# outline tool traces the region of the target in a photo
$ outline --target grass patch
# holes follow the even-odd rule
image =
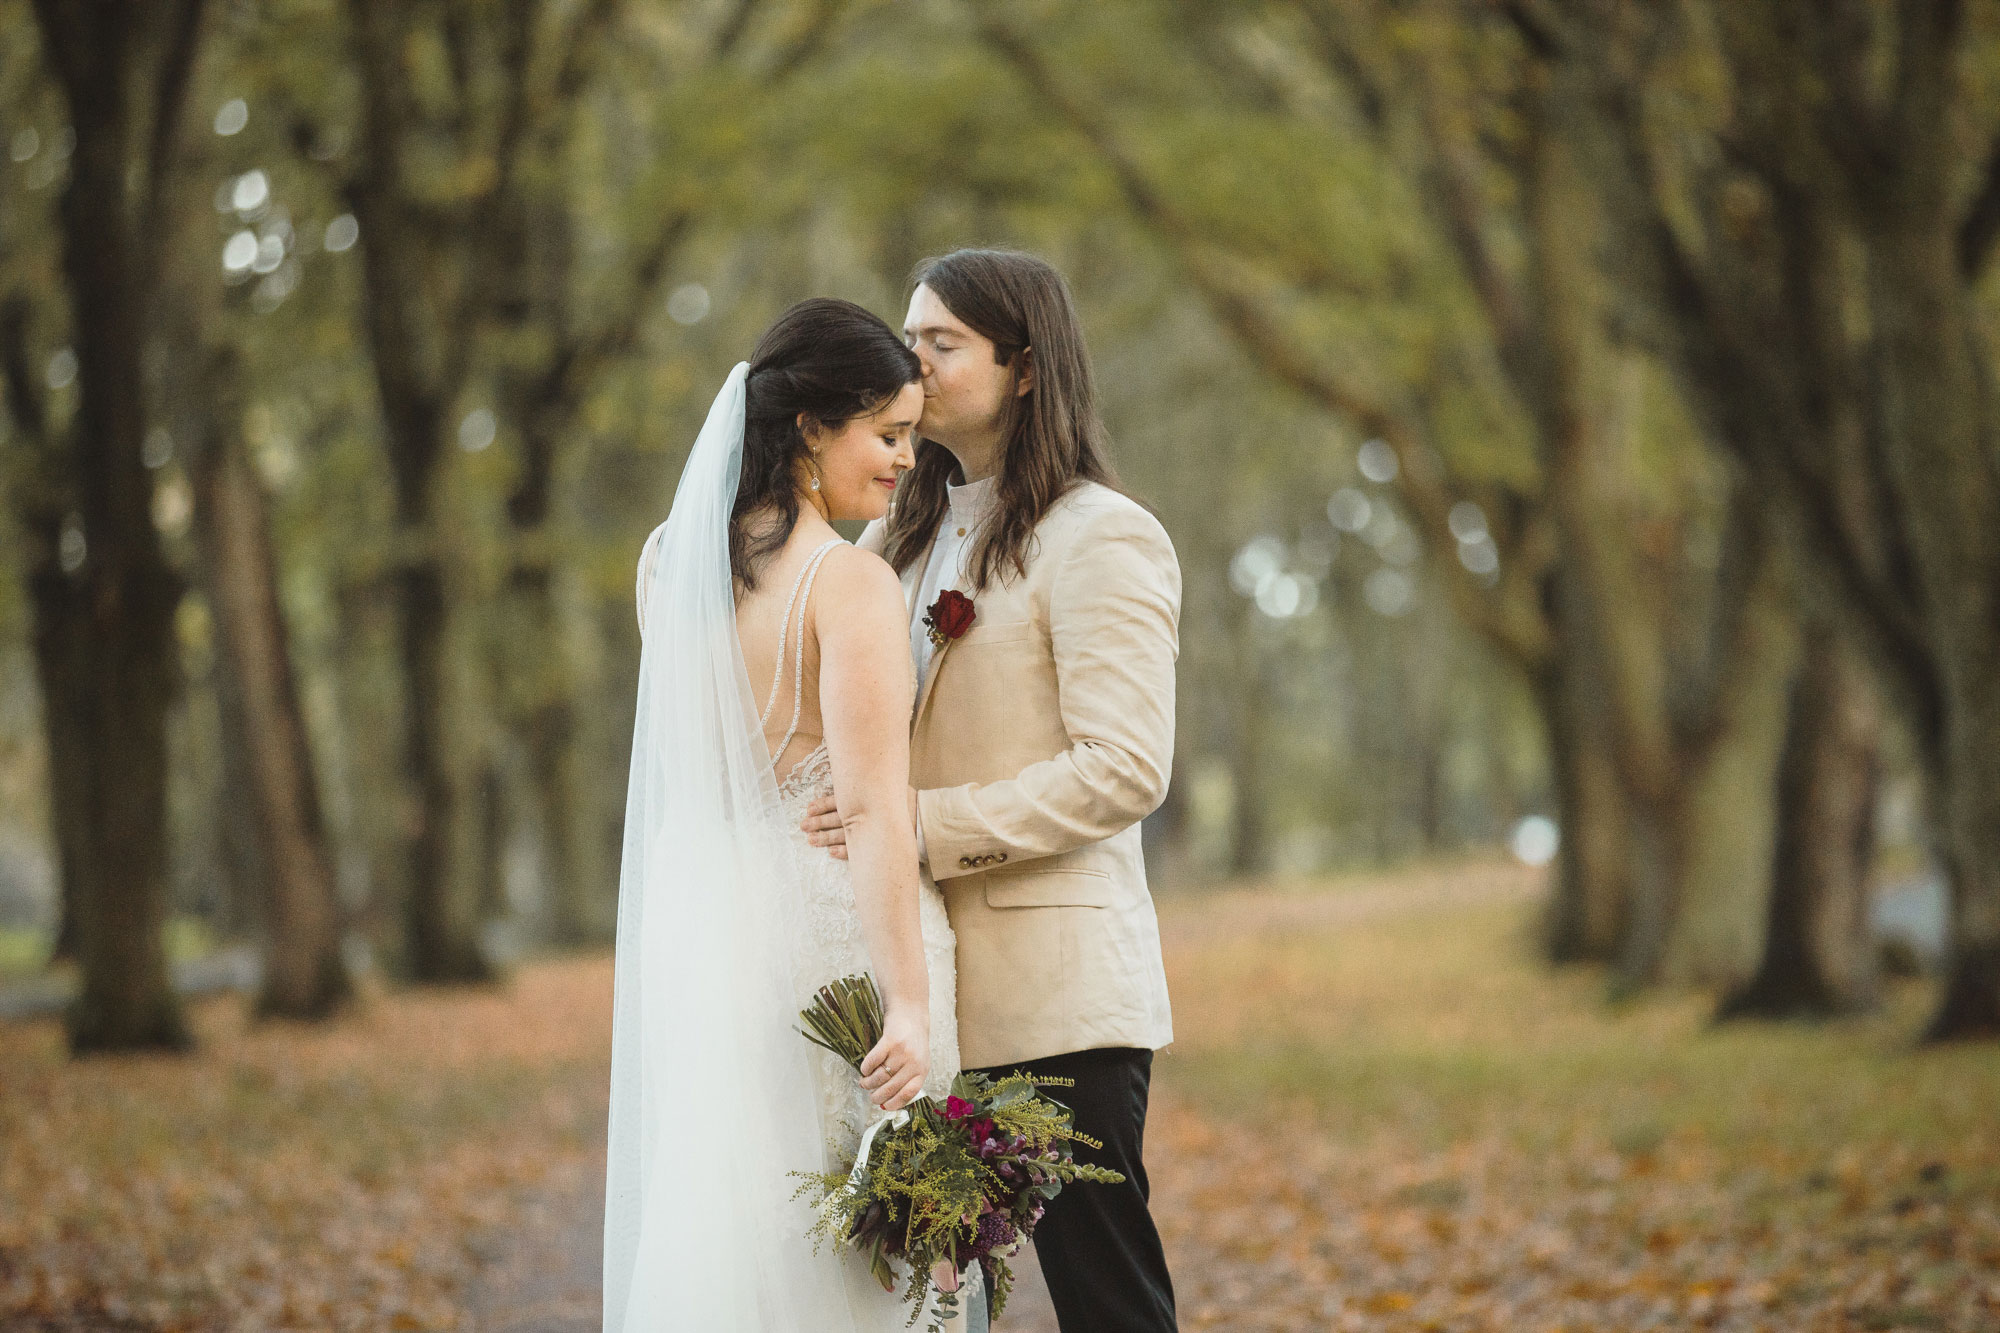
[[[40,971],[46,966],[53,938],[45,931],[16,927],[0,927],[0,981],[28,976]]]
[[[1806,1151],[1830,1144],[1891,1137],[1912,1147],[1949,1147],[1990,1131],[2000,1095],[2000,1051],[1984,1044],[1922,1049],[1911,1042],[1933,1000],[1928,984],[1900,983],[1875,1015],[1835,1023],[1713,1024],[1710,996],[1664,993],[1611,1005],[1603,975],[1585,968],[1552,973],[1529,950],[1536,901],[1516,894],[1485,903],[1409,901],[1369,915],[1337,910],[1356,890],[1347,885],[1329,893],[1320,922],[1288,914],[1278,927],[1219,933],[1168,928],[1180,1038],[1163,1066],[1178,1089],[1229,1115],[1252,1113],[1267,1102],[1309,1106],[1332,1133],[1357,1136],[1386,1131],[1424,1136],[1434,1145],[1479,1133],[1504,1132],[1535,1148],[1578,1133],[1609,1137],[1641,1121],[1722,1141]],[[1219,905],[1190,905],[1190,925],[1225,912]]]

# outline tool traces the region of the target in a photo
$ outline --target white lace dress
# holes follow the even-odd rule
[[[812,801],[835,791],[828,749],[822,744],[802,758],[779,783],[775,819],[804,919],[794,937],[800,955],[795,961],[798,1007],[804,1008],[820,986],[839,978],[873,971],[861,925],[849,863],[810,843],[800,826]],[[924,1092],[942,1103],[960,1067],[956,1004],[955,939],[941,894],[927,879],[920,879],[920,921],[929,986],[930,1066]],[[820,1115],[829,1132],[823,1170],[844,1170],[852,1165],[863,1132],[879,1116],[851,1067],[829,1052],[813,1048]],[[797,635],[789,663],[794,684],[792,724],[775,750],[781,757],[795,733],[804,699],[803,661],[804,611],[817,569],[837,539],[818,548],[799,572],[781,624],[779,659],[763,720],[769,722],[787,667],[785,643],[797,607]],[[908,1317],[899,1292],[884,1293],[859,1259],[844,1251],[838,1256],[856,1313],[880,1310],[884,1328],[902,1328]]]
[[[833,791],[831,767],[824,745],[807,755],[780,785],[779,815],[789,831],[794,865],[807,905],[799,1002],[803,1008],[820,984],[871,970],[847,863],[810,844],[799,827],[812,800]],[[920,888],[920,919],[929,983],[930,1013],[930,1068],[924,1092],[942,1102],[959,1070],[959,1048],[955,999],[955,940],[940,892],[926,882]],[[829,1123],[839,1126],[838,1148],[849,1166],[861,1135],[876,1113],[850,1067],[829,1052],[819,1051],[823,1107]]]

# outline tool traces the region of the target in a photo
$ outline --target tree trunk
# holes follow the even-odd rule
[[[1944,996],[1927,1035],[1934,1039],[2000,1036],[2000,472],[1994,464],[2000,431],[1990,353],[1959,266],[1949,151],[1927,142],[1917,157],[1922,167],[1901,206],[1873,219],[1870,285],[1879,341],[1877,363],[1882,369],[1884,430],[1900,446],[1891,452],[1891,471],[1906,510],[1911,562],[1917,573],[1940,695],[1940,732],[1932,748],[1952,890],[1953,929]],[[1941,91],[1952,86],[1940,72]]]
[[[1985,645],[1946,665],[1947,700],[1943,769],[1936,782],[1942,819],[1938,835],[1952,893],[1952,927],[1943,998],[1926,1034],[1932,1040],[2000,1036],[2000,630],[1989,624]]]
[[[414,824],[409,834],[405,918],[408,973],[416,981],[442,983],[491,980],[493,972],[478,943],[478,909],[488,893],[477,881],[487,862],[481,851],[477,792],[467,792],[464,757],[456,753],[458,692],[454,687],[444,570],[440,557],[430,555],[413,559],[396,581],[405,701],[403,756],[405,781],[415,797]]]
[[[1549,960],[1560,964],[1611,961],[1623,932],[1629,873],[1628,820],[1601,718],[1595,716],[1587,693],[1574,678],[1581,663],[1565,662],[1535,687],[1547,738],[1560,844],[1548,914],[1546,945]]]
[[[148,215],[138,186],[157,186],[166,161],[156,154],[147,173],[134,172],[136,66],[138,15],[123,13],[87,17],[43,0],[34,9],[67,100],[76,141],[59,213],[78,375],[69,457],[86,551],[68,592],[79,620],[75,651],[88,664],[63,701],[75,703],[75,769],[58,778],[56,796],[82,802],[73,905],[82,987],[67,1019],[71,1049],[78,1051],[187,1046],[190,1039],[169,975],[162,936],[167,908],[166,821],[167,769],[166,720],[178,673],[172,624],[181,589],[163,554],[152,519],[152,477],[140,458],[145,425],[143,348],[157,275],[160,218]],[[180,8],[151,87],[152,143],[171,147],[199,29],[200,7],[191,3]]]
[[[551,698],[530,713],[525,726],[529,772],[536,796],[548,876],[550,938],[560,944],[606,941],[614,923],[615,902],[594,837],[590,837],[590,792],[580,778],[576,711],[571,697]]]
[[[1954,926],[1944,994],[1930,1037],[2000,1036],[2000,474],[1995,473],[1996,385],[1974,287],[1993,236],[1969,244],[1962,119],[1972,98],[1965,55],[1978,34],[1963,5],[1901,5],[1895,21],[1824,43],[1796,41],[1808,5],[1710,5],[1717,64],[1737,81],[1716,100],[1735,114],[1691,154],[1705,160],[1721,142],[1740,175],[1661,164],[1625,56],[1632,28],[1582,25],[1598,45],[1578,47],[1580,67],[1627,74],[1599,87],[1624,139],[1616,196],[1631,208],[1624,252],[1642,254],[1641,280],[1675,334],[1674,356],[1710,416],[1735,423],[1727,437],[1804,522],[1814,548],[1809,567],[1829,585],[1910,721],[1933,785],[1938,859],[1950,877]],[[1766,115],[1805,88],[1824,91],[1811,116]],[[1664,198],[1659,182],[1696,183],[1689,197]],[[1747,206],[1769,224],[1737,234]],[[1983,207],[2000,179],[1980,185]],[[1872,73],[1894,69],[1877,89]]]
[[[55,534],[50,534],[46,559],[37,558],[28,578],[29,598],[33,611],[33,652],[42,705],[42,723],[50,786],[49,806],[57,854],[60,914],[51,959],[75,959],[78,954],[78,895],[90,854],[91,831],[86,819],[89,768],[85,761],[85,727],[89,649],[75,587],[57,562]]]
[[[500,695],[506,702],[509,724],[526,752],[542,844],[547,920],[552,939],[569,945],[606,939],[615,917],[608,874],[589,830],[588,794],[578,775],[575,647],[563,628],[551,534],[558,427],[574,428],[573,415],[561,404],[537,399],[526,384],[512,398],[523,438],[523,472],[507,506],[516,556],[502,604],[507,632],[492,637],[502,660],[496,664]]]
[[[1269,865],[1269,820],[1268,795],[1264,778],[1269,756],[1264,734],[1269,707],[1267,655],[1256,609],[1246,601],[1238,608],[1238,688],[1232,738],[1232,808],[1229,869],[1232,875],[1247,876],[1262,872]]]
[[[1874,999],[1875,961],[1868,910],[1868,882],[1874,846],[1874,808],[1880,777],[1881,712],[1864,666],[1832,627],[1821,623],[1809,632],[1802,664],[1791,690],[1785,747],[1778,775],[1778,818],[1768,916],[1761,962],[1751,981],[1722,1000],[1718,1018],[1832,1016],[1864,1010]]]
[[[413,102],[405,51],[412,32],[411,11],[355,0],[349,5],[361,88],[361,174],[348,184],[348,197],[360,226],[364,321],[382,414],[382,433],[396,497],[396,541],[402,557],[393,581],[403,698],[401,752],[409,810],[405,851],[405,964],[411,978],[425,982],[481,981],[494,975],[477,942],[482,807],[475,789],[480,746],[465,744],[472,721],[454,658],[459,630],[438,511],[450,409],[469,376],[472,305],[440,307],[430,269],[451,254],[415,205],[403,162],[408,109]],[[490,274],[467,274],[463,279],[474,291]]]
[[[1660,972],[1666,983],[1722,989],[1739,985],[1756,969],[1770,889],[1780,760],[1786,740],[1787,699],[1798,667],[1800,645],[1789,549],[1774,530],[1749,541],[1740,563],[1743,575],[1719,578],[1716,599],[1733,603],[1722,615],[1712,691],[1702,728],[1682,745],[1682,853],[1678,905]]]
[[[353,992],[342,958],[338,897],[309,738],[295,680],[263,490],[241,447],[237,357],[233,349],[216,349],[207,372],[211,435],[190,459],[200,562],[217,633],[217,674],[223,741],[236,760],[245,807],[232,813],[242,823],[247,866],[254,875],[267,934],[260,1013],[267,1016],[314,1019],[331,1015]]]

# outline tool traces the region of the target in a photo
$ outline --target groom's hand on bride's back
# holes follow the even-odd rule
[[[812,845],[824,847],[837,859],[847,860],[845,829],[835,796],[825,796],[812,801],[800,826]],[[919,830],[920,846],[921,840],[916,789],[909,790],[909,807],[912,826]]]

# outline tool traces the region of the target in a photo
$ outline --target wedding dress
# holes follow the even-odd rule
[[[647,542],[638,580],[643,644],[620,885],[605,1232],[603,1329],[618,1333],[888,1333],[909,1323],[899,1292],[884,1293],[854,1254],[805,1239],[812,1220],[791,1172],[846,1169],[875,1110],[847,1065],[800,1037],[798,1012],[821,984],[870,969],[847,863],[809,844],[798,826],[810,801],[833,790],[831,764],[822,744],[780,778],[763,732],[790,668],[792,723],[775,754],[782,757],[796,731],[805,695],[803,633],[812,580],[834,541],[815,551],[795,580],[781,629],[776,675],[760,719],[736,631],[727,534],[741,466],[746,365],[738,364],[718,395],[687,463],[668,519]],[[938,891],[926,883],[919,906],[932,1009],[928,1094],[942,1099],[958,1069],[953,938]]]

